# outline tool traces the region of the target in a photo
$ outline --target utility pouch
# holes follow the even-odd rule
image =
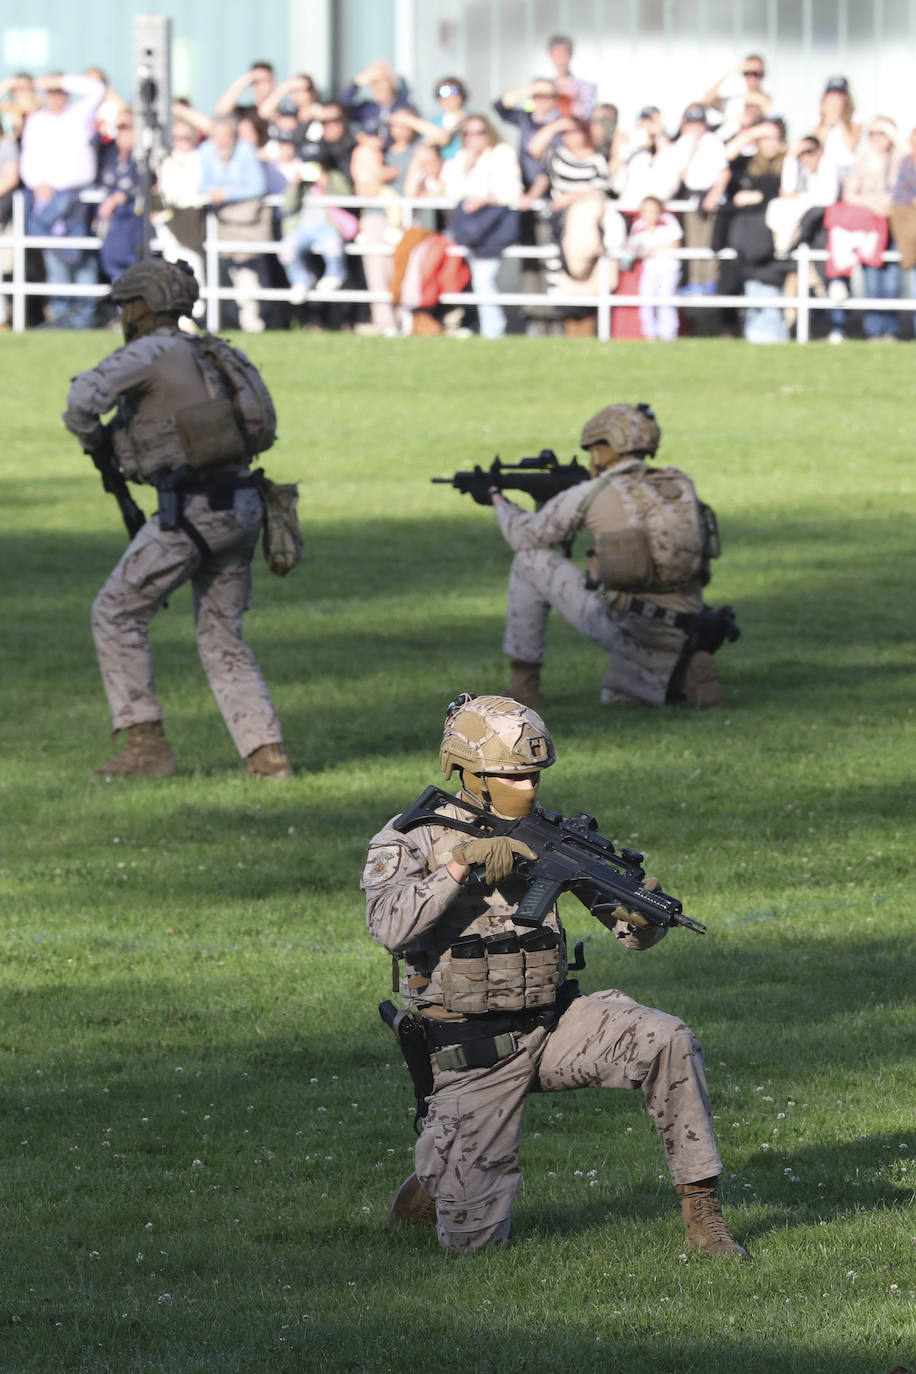
[[[237,422],[232,401],[226,396],[214,396],[209,400],[201,402],[177,412],[175,420],[188,465],[196,471],[204,471],[212,468],[249,463],[249,458],[244,439]]]
[[[558,938],[553,930],[548,927],[529,930],[519,938],[524,958],[524,1004],[527,1009],[551,1004],[555,1001],[560,977],[561,952]]]
[[[642,529],[624,529],[598,534],[596,541],[596,553],[599,582],[609,591],[629,591],[646,590],[654,585],[655,575],[648,538]]]
[[[482,1014],[488,1010],[487,994],[488,966],[484,942],[479,935],[464,936],[449,948],[450,959],[441,961],[441,981],[444,1004],[447,1010],[464,1015]]]
[[[492,937],[486,941],[488,977],[487,994],[487,1011],[502,1011],[521,1010],[525,1005],[524,953],[521,948],[518,935],[510,933],[505,935]]]
[[[297,513],[298,484],[292,483],[282,484],[274,482],[267,478],[262,469],[257,469],[254,474],[257,479],[257,488],[264,504],[263,541],[264,556],[271,572],[278,576],[286,576],[303,557],[303,541]]]

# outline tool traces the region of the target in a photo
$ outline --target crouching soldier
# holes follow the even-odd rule
[[[689,478],[679,468],[650,466],[662,436],[651,406],[618,404],[605,407],[585,423],[580,442],[589,455],[592,480],[559,492],[534,512],[525,512],[493,486],[474,498],[492,502],[502,534],[514,552],[509,582],[504,649],[512,663],[507,694],[538,710],[548,617],[551,608],[610,655],[600,699],[606,705],[637,704],[657,705],[685,701],[699,709],[725,705],[714,655],[725,639],[735,640],[739,633],[731,606],[716,610],[704,605],[703,588],[710,579],[710,560],[720,553],[714,512],[700,501]],[[579,568],[568,554],[581,528],[593,542],[587,571]]]
[[[180,316],[190,315],[200,290],[187,265],[148,259],[129,268],[113,283],[112,298],[120,308],[125,344],[71,383],[64,423],[91,454],[113,446],[115,468],[132,480],[157,487],[159,511],[139,528],[93,604],[92,623],[96,652],[116,732],[127,730],[126,747],[95,772],[100,776],[167,775],[176,772],[176,761],[164,731],[148,636],[151,619],[178,587],[191,581],[197,645],[207,678],[234,743],[252,775],[279,778],[292,776],[274,706],[253,654],[242,638],[242,619],[251,602],[252,559],[265,513],[256,476],[249,471],[253,455],[273,442],[274,413],[268,392],[249,359],[218,339],[193,339],[179,329]],[[101,417],[117,406],[112,425],[102,426]]]
[[[676,1017],[643,1006],[616,989],[583,996],[568,977],[565,937],[555,904],[537,929],[514,919],[532,881],[515,871],[516,855],[537,859],[530,847],[505,834],[474,837],[448,826],[422,823],[402,833],[396,816],[371,841],[362,881],[371,935],[407,967],[399,990],[409,1012],[399,1035],[416,1084],[427,1074],[426,1090],[416,1089],[423,1128],[415,1148],[415,1172],[401,1186],[390,1205],[391,1222],[435,1222],[441,1245],[463,1253],[508,1240],[513,1202],[520,1184],[519,1153],[521,1121],[527,1093],[592,1086],[641,1089],[660,1138],[686,1223],[688,1243],[708,1255],[747,1257],[729,1233],[716,1192],[722,1168],[714,1139],[701,1050],[690,1029]],[[516,819],[534,812],[541,772],[555,760],[554,745],[539,714],[509,698],[463,694],[448,709],[439,759],[446,778],[458,772],[461,799],[497,817]],[[603,920],[627,949],[643,950],[665,935],[665,930],[618,906]],[[433,814],[469,819],[459,806],[445,804]],[[423,1041],[408,1053],[404,1031]],[[594,894],[575,892],[589,907]]]

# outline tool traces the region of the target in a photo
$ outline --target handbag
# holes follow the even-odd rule
[[[518,242],[520,234],[520,212],[510,207],[498,205],[486,205],[475,211],[470,212],[464,209],[463,204],[458,204],[452,213],[451,232],[455,242],[470,249],[477,258],[498,258],[505,248]]]

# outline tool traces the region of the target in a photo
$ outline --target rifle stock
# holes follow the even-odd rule
[[[650,925],[666,928],[676,924],[703,934],[705,925],[684,914],[681,900],[660,890],[644,886],[643,854],[628,848],[617,850],[612,841],[598,832],[595,818],[583,812],[569,819],[537,804],[532,814],[515,820],[503,819],[432,784],[397,820],[394,827],[404,834],[421,825],[441,826],[474,835],[507,835],[530,846],[538,856],[533,861],[517,855],[513,871],[532,881],[513,919],[517,924],[539,927],[562,892],[579,888],[594,891],[591,911],[606,910],[610,916],[618,906],[641,916]],[[470,815],[468,821],[440,814],[439,807],[456,806]]]

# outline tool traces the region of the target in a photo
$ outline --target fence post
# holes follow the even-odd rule
[[[206,305],[206,325],[209,332],[214,333],[219,329],[220,302],[217,294],[220,283],[220,262],[216,215],[212,210],[208,210],[205,217],[205,236],[204,251],[206,267],[206,286],[208,293]]]
[[[598,259],[597,285],[598,289],[599,303],[597,311],[597,338],[605,343],[611,339],[611,332],[612,312],[610,302],[610,260],[605,252]]]
[[[12,325],[14,332],[20,333],[24,332],[26,323],[26,296],[24,288],[26,281],[26,256],[25,233],[26,218],[24,193],[20,190],[16,190],[13,195],[12,210],[13,241],[12,306]]]
[[[810,246],[806,243],[799,243],[796,257],[798,301],[796,325],[796,342],[802,344],[809,342],[810,334],[810,312],[809,308],[810,290],[809,280],[811,267]]]

